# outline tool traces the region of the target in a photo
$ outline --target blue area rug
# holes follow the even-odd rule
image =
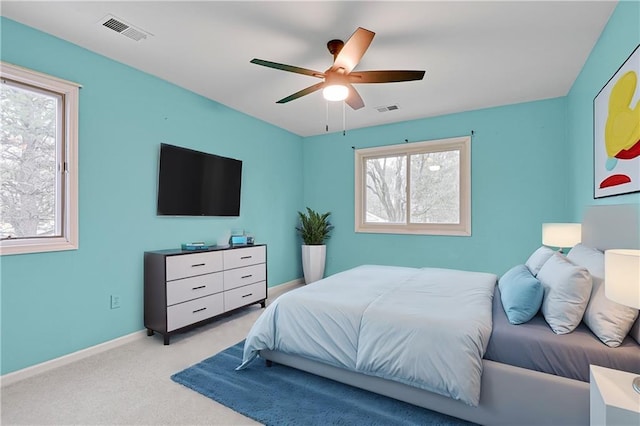
[[[244,415],[267,425],[473,425],[471,423],[327,379],[312,374],[274,363],[272,367],[266,367],[264,360],[255,360],[243,371],[234,371],[241,362],[244,342],[240,342],[220,353],[173,375],[172,380],[196,391]]]

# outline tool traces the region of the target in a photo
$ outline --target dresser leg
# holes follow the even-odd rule
[[[147,336],[152,336],[154,335],[154,331],[150,329],[147,329]]]
[[[264,308],[266,307],[266,300],[263,300],[261,303],[261,307]]]
[[[170,336],[167,334],[165,334],[164,337],[164,345],[169,345],[170,343]]]

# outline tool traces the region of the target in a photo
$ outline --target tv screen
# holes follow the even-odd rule
[[[157,214],[162,215],[185,216],[239,216],[240,208],[242,161],[162,143],[160,150]]]

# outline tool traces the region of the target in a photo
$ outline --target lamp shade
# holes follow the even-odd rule
[[[542,228],[542,244],[547,246],[563,248],[573,247],[577,244],[581,242],[581,223],[543,223]]]
[[[605,250],[605,294],[608,299],[626,306],[640,309],[640,250],[625,249]]]

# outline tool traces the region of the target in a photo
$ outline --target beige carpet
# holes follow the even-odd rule
[[[102,424],[125,425],[248,425],[257,423],[207,398],[172,381],[169,376],[183,369],[227,348],[244,339],[250,328],[262,311],[258,304],[227,317],[182,334],[172,336],[170,345],[164,347],[161,336],[143,337],[124,345],[1,388],[1,425],[92,425]],[[280,293],[277,289],[270,289],[270,302]],[[295,288],[287,285],[282,290]]]

